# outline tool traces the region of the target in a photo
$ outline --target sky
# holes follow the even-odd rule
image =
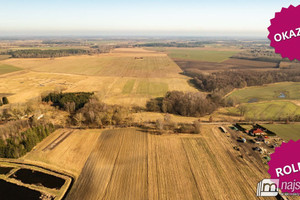
[[[105,0],[25,0],[0,0],[0,35],[56,35],[54,34],[88,35],[152,35],[213,36],[242,35],[249,36],[263,36],[267,34],[267,28],[270,24],[270,19],[283,7],[287,7],[291,4],[298,5],[300,1],[274,0],[198,0],[151,0],[147,1],[139,0]]]

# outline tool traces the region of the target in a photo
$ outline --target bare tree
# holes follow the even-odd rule
[[[81,126],[83,121],[85,120],[83,114],[81,113],[76,113],[75,117],[74,115],[74,120],[75,120],[77,125],[80,126]]]
[[[248,110],[246,106],[244,105],[240,105],[238,108],[240,115],[243,116],[247,113]]]

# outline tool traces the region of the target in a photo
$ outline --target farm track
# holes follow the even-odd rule
[[[52,150],[61,143],[72,133],[74,132],[72,131],[66,131],[68,132],[64,132],[57,138],[51,143],[42,150],[43,151]]]

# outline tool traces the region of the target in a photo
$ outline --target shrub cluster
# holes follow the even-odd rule
[[[9,104],[8,98],[4,96],[4,97],[1,98],[3,99],[0,99],[0,106],[4,105]]]

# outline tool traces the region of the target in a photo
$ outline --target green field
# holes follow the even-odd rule
[[[123,94],[130,94],[132,92],[135,82],[135,80],[128,80],[125,84],[122,91]]]
[[[283,99],[290,99],[294,100],[299,99],[300,101],[300,83],[298,82],[285,82],[281,83],[278,83],[261,86],[247,87],[249,88],[241,89],[237,90],[230,94],[227,98],[232,98],[236,100],[239,103],[255,102],[262,101],[276,100]],[[285,96],[280,97],[283,93],[284,95]]]
[[[0,74],[3,74],[12,72],[22,70],[22,69],[11,65],[3,64],[0,63]]]
[[[251,125],[240,125],[241,127],[247,130],[250,130],[254,127]]]
[[[154,82],[144,81],[140,81],[137,87],[137,94],[147,95],[156,96],[164,96],[165,94],[168,90],[168,84],[161,82]]]
[[[296,105],[293,103],[286,101],[274,101],[270,102],[266,102],[252,103],[244,104],[241,106],[245,106],[246,110],[245,114],[245,118],[249,119],[250,120],[276,120],[283,119],[290,116],[296,115],[300,115],[300,107]],[[232,115],[237,115],[240,113],[239,112],[238,108],[228,108],[228,113]]]
[[[185,49],[169,49],[167,50],[168,54],[171,58],[179,59],[192,60],[198,61],[217,62],[221,62],[226,60],[237,53],[237,51],[219,51],[215,50],[195,49],[189,49],[183,48]]]
[[[277,134],[278,136],[287,141],[289,140],[293,140],[296,141],[300,139],[300,124],[267,124],[262,126]]]

